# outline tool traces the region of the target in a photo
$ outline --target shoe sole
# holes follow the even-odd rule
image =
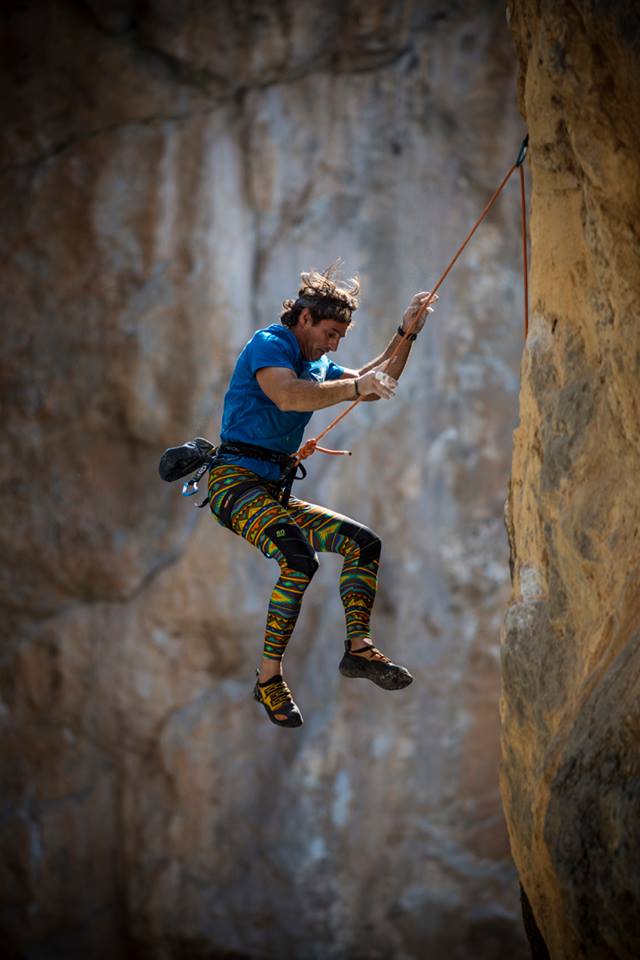
[[[339,671],[345,678],[360,678],[367,679],[383,689],[388,690],[402,690],[412,683],[413,677],[407,669],[394,664],[383,664],[367,661],[361,658],[349,657],[345,655],[339,665]]]

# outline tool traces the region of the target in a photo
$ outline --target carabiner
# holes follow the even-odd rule
[[[521,166],[526,156],[528,148],[529,135],[527,134],[523,140],[520,148],[518,156],[516,160],[515,165],[517,167]]]

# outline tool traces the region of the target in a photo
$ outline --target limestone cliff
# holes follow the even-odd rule
[[[640,500],[637,477],[640,465],[640,163],[640,24],[636,3],[526,2],[511,4],[511,25],[520,58],[520,97],[531,139],[532,215],[531,326],[524,357],[519,426],[516,433],[508,516],[514,563],[513,596],[505,619],[502,786],[515,860],[545,948],[539,945],[535,956],[636,959],[640,954],[640,876],[636,862],[640,836],[640,760],[637,746],[640,729]]]
[[[517,889],[498,793],[499,626],[509,587],[502,521],[522,345],[517,186],[511,184],[443,290],[436,319],[415,346],[397,401],[360,408],[333,437],[355,453],[347,463],[315,457],[299,494],[331,505],[375,527],[385,541],[375,627],[383,649],[409,665],[417,679],[403,697],[338,677],[343,633],[335,557],[324,557],[287,656],[288,675],[307,720],[297,733],[271,728],[250,695],[274,572],[272,566],[157,479],[161,449],[195,434],[216,437],[222,393],[238,351],[253,330],[274,320],[302,270],[341,257],[363,280],[362,308],[340,355],[347,366],[363,363],[383,349],[411,293],[432,284],[512,160],[524,131],[515,102],[515,58],[501,2],[222,2],[30,0],[4,6],[1,259],[3,335],[3,653],[1,678],[3,739],[2,934],[19,956],[103,958],[379,958],[516,959],[524,955]]]

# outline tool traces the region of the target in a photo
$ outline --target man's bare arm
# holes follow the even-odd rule
[[[395,333],[383,354],[356,370],[346,370],[339,379],[319,383],[299,379],[291,368],[265,367],[256,372],[256,378],[262,390],[281,411],[310,412],[358,398],[369,401],[394,397],[398,379],[404,367],[411,347],[411,339]],[[414,295],[402,319],[402,327],[408,334],[419,331],[423,328],[427,315],[433,309],[424,310],[424,304],[430,296],[428,290]],[[390,360],[396,348],[398,353]]]
[[[395,333],[383,353],[377,357],[371,360],[357,371],[357,375],[362,375],[386,362],[385,370],[397,380],[400,376],[406,364],[410,351],[412,343],[410,339],[401,337],[398,333]],[[397,352],[391,361],[387,362],[396,349]]]
[[[408,336],[402,337],[397,331],[391,339],[384,352],[361,367],[357,370],[345,370],[344,377],[361,376],[381,365],[386,364],[383,368],[395,381],[399,379],[408,358],[412,342]],[[433,312],[433,307],[429,307],[427,311],[423,311],[424,304],[430,296],[429,291],[423,291],[414,295],[403,315],[401,326],[408,334],[419,333],[425,324],[428,313]],[[387,362],[397,348],[397,352],[390,363]],[[438,299],[437,294],[433,302]],[[422,310],[424,315],[419,316]]]
[[[322,409],[344,401],[353,401],[359,395],[375,395],[376,399],[388,399],[394,395],[396,384],[391,377],[378,378],[375,371],[368,371],[361,377],[357,372],[353,376],[320,383],[299,379],[291,368],[267,367],[257,370],[256,377],[260,388],[281,411],[307,412]]]

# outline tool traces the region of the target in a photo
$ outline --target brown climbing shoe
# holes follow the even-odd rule
[[[271,722],[277,725],[287,727],[297,727],[303,725],[303,719],[290,690],[281,675],[277,675],[262,684],[257,681],[254,688],[254,699],[263,705]]]
[[[384,690],[397,690],[402,689],[410,684],[414,678],[405,667],[393,663],[373,645],[366,645],[356,650],[347,649],[339,665],[339,670],[342,675],[349,678],[367,678]]]

